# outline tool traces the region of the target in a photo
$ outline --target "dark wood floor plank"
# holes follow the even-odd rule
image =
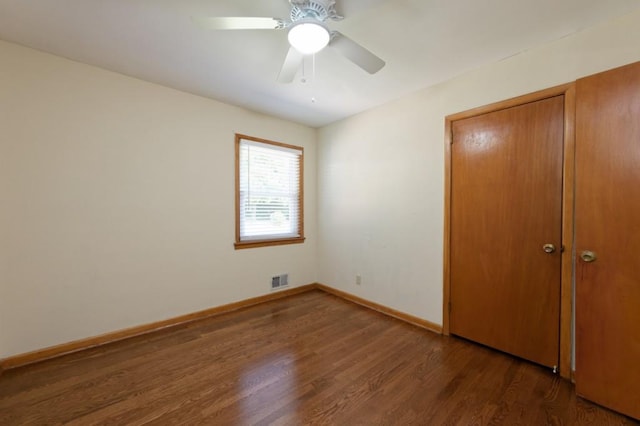
[[[439,336],[318,291],[314,291],[283,299],[9,371],[0,376],[0,426],[53,424],[86,425],[222,424],[227,425],[373,424],[478,425],[630,425],[639,423],[578,398],[572,386],[545,369],[460,339]]]

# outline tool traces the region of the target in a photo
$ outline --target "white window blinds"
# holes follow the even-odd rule
[[[301,190],[302,150],[276,144],[240,139],[239,146],[239,180],[238,184],[240,241],[257,241],[301,237]]]

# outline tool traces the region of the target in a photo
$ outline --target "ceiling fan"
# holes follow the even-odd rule
[[[383,60],[359,44],[337,31],[329,29],[326,22],[330,20],[338,21],[344,18],[337,13],[335,6],[335,0],[289,0],[291,7],[289,20],[266,17],[193,17],[194,22],[207,29],[222,30],[265,29],[288,30],[288,38],[290,47],[280,71],[278,81],[284,83],[292,82],[306,55],[315,54],[327,46],[333,48],[349,60],[372,75],[377,72],[386,64]]]

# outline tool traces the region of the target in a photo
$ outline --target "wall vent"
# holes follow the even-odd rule
[[[281,275],[273,276],[271,282],[271,288],[272,290],[279,289],[284,287],[288,287],[288,274],[283,274]]]

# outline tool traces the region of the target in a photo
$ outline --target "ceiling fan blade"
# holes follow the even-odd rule
[[[192,17],[193,21],[200,26],[207,29],[222,30],[249,29],[280,29],[285,27],[285,24],[283,20],[277,18],[259,17]]]
[[[382,59],[378,57],[364,47],[337,31],[333,31],[331,41],[329,45],[339,51],[344,56],[370,74],[374,74],[384,67],[385,63]]]
[[[301,65],[304,58],[302,54],[292,47],[290,47],[278,77],[277,81],[281,83],[291,83],[294,79],[297,72]]]

